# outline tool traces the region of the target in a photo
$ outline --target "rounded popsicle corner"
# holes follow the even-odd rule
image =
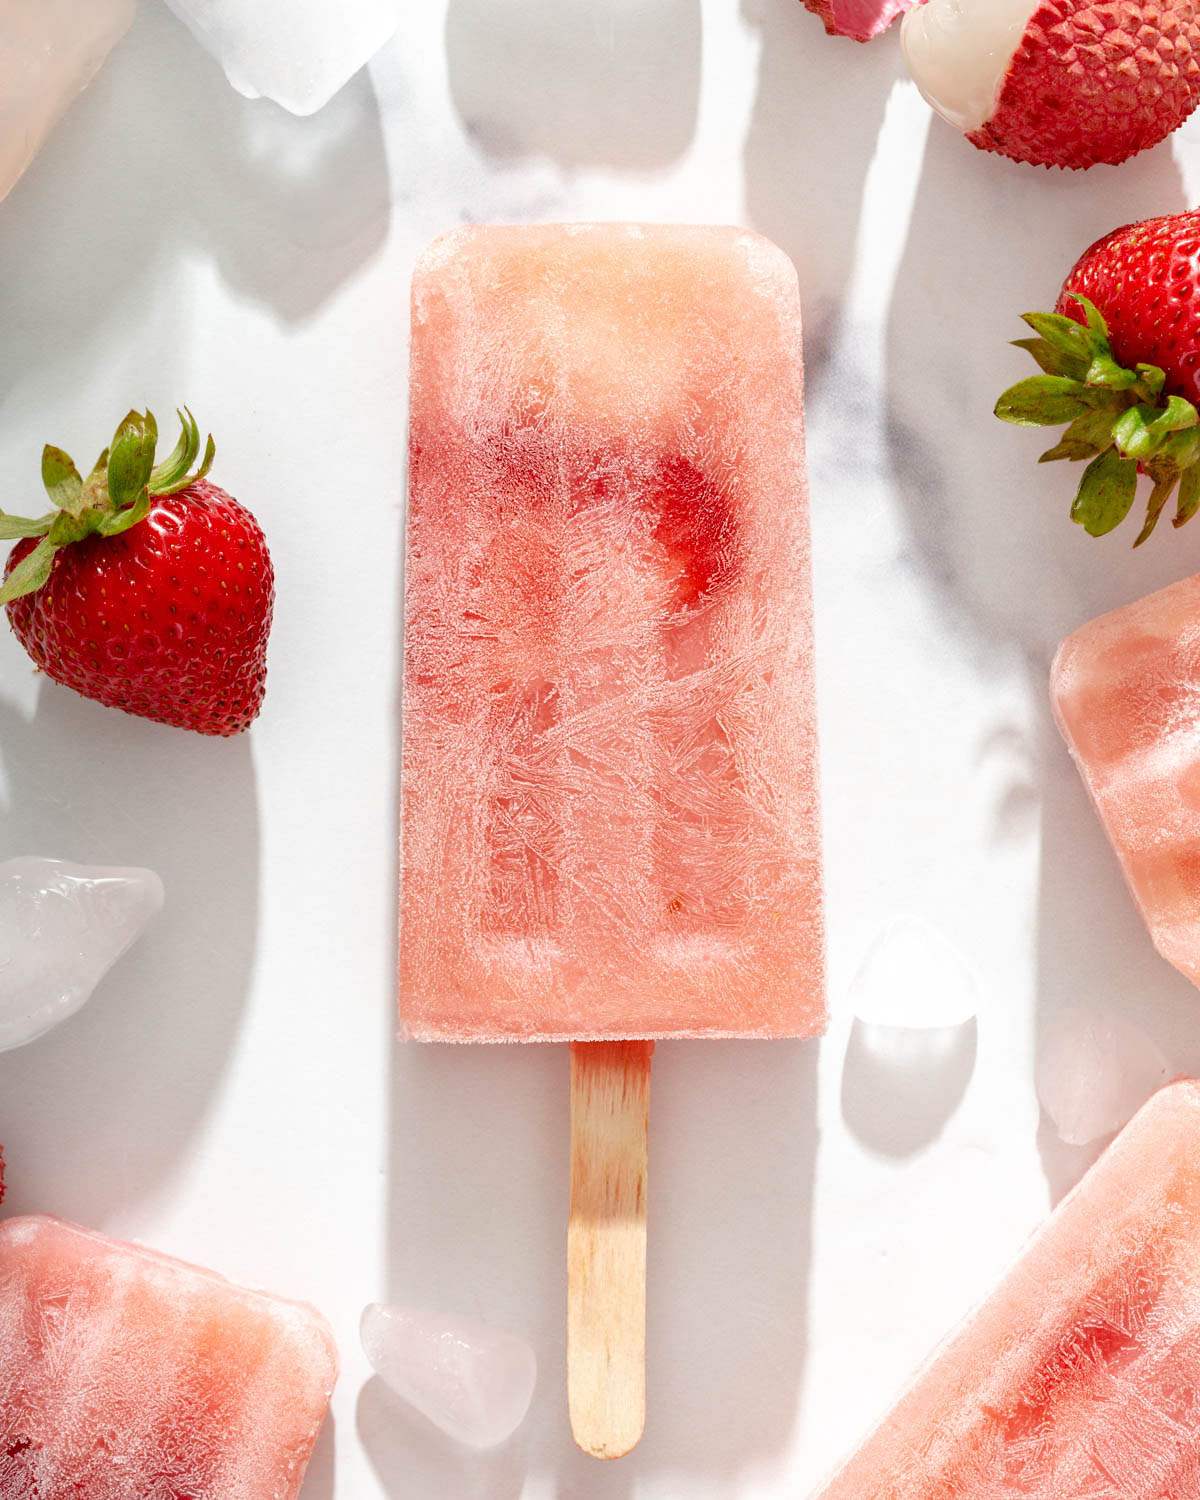
[[[210,1500],[246,1500],[253,1494],[295,1500],[338,1375],[338,1351],[328,1322],[310,1305],[238,1285],[217,1273],[136,1244],[124,1243],[51,1216],[35,1215],[0,1222],[0,1446],[40,1496],[85,1492],[91,1500],[128,1500],[132,1493],[150,1493],[164,1473]],[[80,1387],[89,1393],[86,1407],[77,1402]]]

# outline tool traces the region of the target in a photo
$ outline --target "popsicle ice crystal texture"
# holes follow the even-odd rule
[[[799,304],[795,271],[777,247],[743,230],[684,226],[563,225],[459,230],[434,243],[414,275],[403,778],[402,1026],[415,1039],[459,1041],[809,1035],[824,1029],[823,934]]]
[[[882,1424],[817,1500],[1005,1500],[1020,1494],[1044,1500],[1182,1500],[1200,1493],[1200,1083],[1176,1083],[1154,1095],[1039,1232],[996,1292],[943,1347]]]
[[[211,1272],[47,1218],[30,1217],[0,1223],[0,1495],[6,1500],[64,1500],[67,1495],[109,1500],[295,1500],[336,1378],[336,1352],[325,1320],[306,1306],[236,1286]]]
[[[130,26],[135,12],[135,0],[0,0],[0,197],[2,201],[27,168],[55,125]]]
[[[1200,984],[1200,575],[1180,582],[1083,625],[1062,643],[1052,669],[1052,696],[1055,714],[1158,950],[1194,983]]]

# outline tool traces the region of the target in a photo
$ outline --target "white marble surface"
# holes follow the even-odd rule
[[[469,0],[408,4],[396,39],[326,112],[306,121],[240,98],[157,0],[144,0],[134,30],[0,211],[0,505],[36,505],[39,447],[51,439],[89,461],[130,403],[191,404],[221,443],[215,477],[257,510],[271,540],[280,584],[266,711],[248,738],[215,743],[123,717],[38,680],[7,632],[0,636],[0,857],[29,852],[160,869],[168,892],[164,914],[78,1017],[31,1048],[0,1058],[0,1121],[15,1211],[50,1210],[315,1301],[336,1324],[345,1368],[304,1500],[796,1500],[837,1459],[1091,1158],[1039,1131],[1031,1048],[1041,1018],[1068,1001],[1102,1002],[1135,1019],[1180,1063],[1200,1070],[1198,997],[1151,950],[1047,712],[1046,667],[1059,634],[1088,616],[1200,566],[1200,522],[1132,554],[1122,537],[1092,543],[1066,520],[1072,472],[1033,464],[1042,440],[993,421],[994,395],[1025,372],[1017,314],[1050,303],[1075,254],[1116,223],[1189,204],[1200,190],[1200,126],[1121,168],[1065,177],[980,155],[934,119],[902,77],[895,36],[866,47],[829,39],[794,0]],[[633,1456],[604,1468],[572,1450],[562,1401],[567,1056],[559,1049],[394,1049],[390,1044],[400,558],[408,270],[421,244],[461,219],[590,217],[741,221],[773,235],[795,258],[805,293],[834,1024],[822,1044],[664,1044],[655,1058],[648,1429]],[[357,1349],[358,1312],[376,1299],[449,1309],[527,1334],[543,1371],[529,1424],[497,1454],[462,1451],[393,1405]],[[878,927],[907,913],[940,925],[984,977],[977,1023],[925,1073],[895,1067],[854,1028],[843,997]]]

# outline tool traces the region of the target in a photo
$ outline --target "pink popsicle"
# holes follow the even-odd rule
[[[327,1323],[312,1308],[234,1285],[212,1272],[45,1217],[26,1217],[0,1223],[0,1495],[5,1500],[134,1500],[295,1500],[337,1376],[337,1355]]]
[[[1052,698],[1058,722],[1094,802],[1157,949],[1192,981],[1200,985],[1200,575],[1180,582],[1083,625],[1062,643],[1052,669]]]
[[[404,1032],[420,1040],[482,1041],[811,1035],[824,1029],[823,933],[799,305],[794,268],[772,244],[743,230],[681,226],[578,225],[464,229],[436,241],[414,277],[403,777],[403,881],[400,1004]]]
[[[644,1293],[650,1040],[662,1037],[804,1037],[824,1030],[823,922],[799,303],[795,271],[774,245],[738,229],[616,224],[464,229],[436,241],[414,274],[405,648],[400,1016],[403,1034],[424,1041],[571,1041],[572,1192],[568,1244],[568,1377],[572,1426],[580,1445],[600,1458],[620,1457],[638,1440],[644,1418]]]
[[[1092,1500],[1186,1500],[1200,1493],[1200,1084],[1186,1080],[1165,1088],[1150,1100],[1040,1230],[995,1293],[942,1348],[887,1418],[816,1500]]]

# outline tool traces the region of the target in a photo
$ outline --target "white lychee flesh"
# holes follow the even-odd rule
[[[927,0],[907,12],[902,24],[901,45],[911,76],[925,99],[943,117],[967,135],[981,128],[993,114],[1005,75],[1040,0]]]

